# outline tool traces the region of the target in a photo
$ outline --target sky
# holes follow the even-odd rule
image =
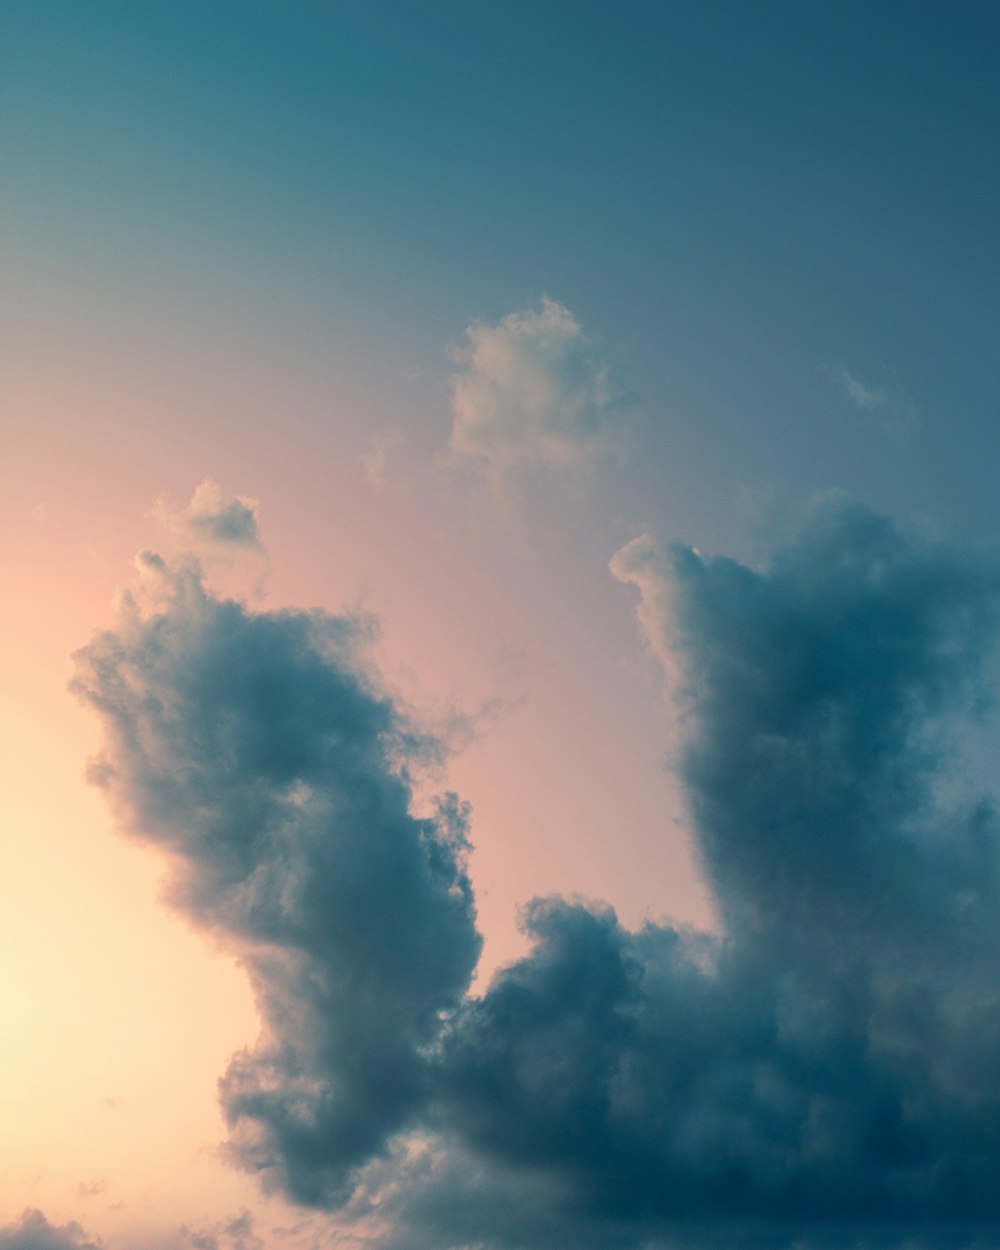
[[[985,1250],[1000,1243],[1000,818],[995,777],[1000,583],[996,473],[1000,287],[1000,14],[989,4],[708,2],[232,0],[3,0],[0,4],[0,521],[3,818],[0,845],[0,1250]]]

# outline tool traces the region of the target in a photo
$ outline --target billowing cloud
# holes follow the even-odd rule
[[[90,771],[107,792],[123,831],[168,853],[170,903],[236,955],[249,974],[262,1022],[259,1044],[235,1056],[219,1084],[233,1161],[302,1202],[320,1205],[337,1201],[353,1166],[381,1149],[386,1138],[417,1114],[426,1096],[428,1053],[467,985],[480,948],[465,868],[465,811],[455,799],[444,797],[431,818],[413,815],[410,776],[437,748],[414,731],[363,661],[371,622],[317,612],[256,612],[207,592],[193,560],[172,567],[151,552],[138,561],[160,602],[147,612],[125,595],[118,624],[77,653],[74,689],[100,716],[105,732],[104,753]]]
[[[680,1247],[986,1247],[1000,1239],[1000,822],[992,799],[965,793],[948,754],[956,724],[982,713],[982,680],[999,621],[1000,572],[990,564],[831,496],[765,570],[640,538],[616,555],[613,571],[639,589],[644,630],[669,669],[682,740],[676,752],[695,841],[723,923],[718,935],[650,923],[630,932],[607,905],[548,897],[528,904],[523,919],[533,947],[476,996],[467,989],[478,946],[463,859],[465,811],[454,799],[425,821],[413,817],[406,770],[427,750],[363,664],[364,624],[316,613],[256,613],[207,593],[193,568],[145,560],[165,599],[146,615],[126,599],[120,624],[80,653],[78,689],[105,719],[106,757],[95,768],[128,831],[171,852],[173,903],[236,950],[253,981],[266,1030],[258,1047],[236,1058],[220,1086],[237,1160],[298,1201],[343,1210],[385,1250],[665,1250]]]
[[[206,478],[199,484],[187,506],[179,511],[172,510],[161,500],[153,507],[152,514],[167,530],[194,547],[204,546],[221,548],[228,547],[260,549],[260,541],[257,515],[258,501],[249,497],[227,495],[214,480]]]
[[[455,1016],[445,1036],[439,1090],[448,1139],[441,1158],[473,1157],[472,1186],[443,1161],[400,1202],[411,1232],[419,1225],[427,1246],[872,1246],[993,1244],[1000,1230],[1000,905],[1000,823],[991,801],[946,787],[949,736],[959,717],[976,714],[983,666],[995,639],[1000,581],[996,568],[925,538],[910,536],[856,504],[830,497],[765,571],[640,538],[617,555],[613,568],[641,590],[644,625],[658,653],[669,659],[683,741],[677,752],[697,845],[725,927],[718,937],[650,924],[630,933],[607,907],[555,899],[535,901],[525,914],[534,949]],[[493,1231],[473,1242],[476,1208]]]
[[[0,1227],[0,1250],[100,1250],[99,1245],[89,1240],[81,1226],[74,1221],[58,1226],[51,1224],[40,1210],[33,1208],[24,1209],[19,1221]]]
[[[605,362],[570,310],[546,297],[538,308],[527,308],[510,313],[494,325],[475,323],[466,330],[466,344],[455,353],[459,368],[452,376],[453,425],[450,444],[454,455],[476,459],[501,474],[520,465],[568,469],[587,467],[606,446],[622,403]]]

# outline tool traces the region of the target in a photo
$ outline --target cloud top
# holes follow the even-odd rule
[[[577,469],[590,465],[605,447],[622,404],[613,385],[607,365],[568,307],[544,297],[538,307],[513,311],[494,325],[475,323],[466,329],[466,342],[455,354],[458,367],[451,377],[453,422],[450,447],[455,457],[472,458],[502,473],[517,467],[542,466],[554,469]]]

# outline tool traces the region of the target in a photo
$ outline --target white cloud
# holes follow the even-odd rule
[[[508,314],[495,325],[476,323],[466,329],[466,344],[454,353],[459,368],[452,376],[452,453],[457,457],[474,457],[501,475],[514,468],[540,465],[558,469],[586,469],[605,448],[621,404],[605,361],[568,308],[546,297],[537,308],[525,308]]]

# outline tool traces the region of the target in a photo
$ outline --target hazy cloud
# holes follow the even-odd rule
[[[437,1090],[441,1139],[433,1162],[406,1163],[406,1182],[390,1188],[400,1211],[392,1245],[513,1247],[956,1246],[994,1243],[1000,1229],[1000,1002],[1000,825],[992,803],[978,796],[947,798],[948,740],[957,718],[976,715],[983,664],[995,638],[1000,578],[995,567],[894,525],[843,498],[828,498],[766,571],[641,538],[618,554],[614,570],[641,590],[644,625],[658,653],[669,659],[683,741],[677,756],[698,849],[726,928],[719,937],[650,924],[630,933],[605,905],[536,899],[524,917],[534,948],[455,1015],[444,1036]]]
[[[88,1181],[81,1181],[78,1185],[77,1189],[81,1197],[88,1198],[96,1197],[105,1194],[109,1188],[109,1182],[105,1179],[101,1178]]]
[[[249,1211],[244,1210],[237,1216],[210,1224],[196,1227],[184,1226],[180,1230],[185,1250],[264,1250],[264,1242],[256,1233],[253,1217]]]
[[[459,368],[452,376],[453,425],[450,443],[454,456],[474,458],[501,474],[517,466],[538,465],[563,469],[584,468],[605,448],[622,403],[605,362],[570,310],[546,297],[538,307],[514,311],[492,326],[477,322],[466,329],[466,344],[454,354]]]
[[[882,389],[869,387],[845,368],[841,368],[837,374],[841,384],[848,398],[859,408],[870,411],[886,407],[889,401],[888,392]]]
[[[366,479],[370,485],[379,488],[385,484],[388,474],[388,465],[391,453],[397,449],[403,440],[400,430],[391,429],[377,432],[372,437],[370,450],[362,459]]]
[[[875,386],[867,384],[845,367],[841,366],[829,371],[831,376],[843,394],[858,412],[872,419],[884,433],[898,437],[910,432],[918,422],[918,415],[915,406],[898,384]]]
[[[258,501],[247,497],[226,495],[214,480],[206,478],[199,484],[186,508],[179,511],[172,510],[160,499],[152,510],[152,514],[169,532],[195,546],[261,548],[257,516]]]

